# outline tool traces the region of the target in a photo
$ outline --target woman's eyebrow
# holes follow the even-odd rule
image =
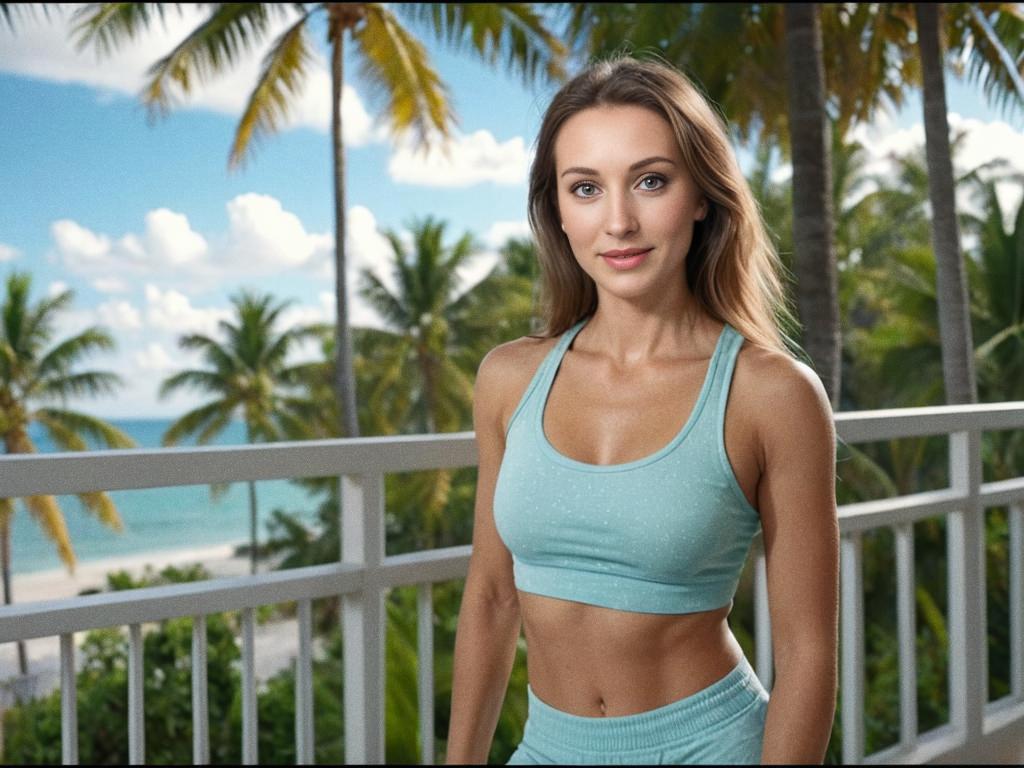
[[[653,156],[634,163],[629,167],[628,171],[634,171],[651,164],[659,162],[663,162],[675,165],[674,161],[668,158],[660,156]],[[573,173],[596,176],[601,174],[597,170],[584,167],[575,166],[566,169],[562,172],[561,176]]]

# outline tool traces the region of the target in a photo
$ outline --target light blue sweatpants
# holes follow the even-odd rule
[[[744,657],[727,675],[698,692],[657,708],[624,716],[604,717],[580,716],[557,709],[540,700],[528,684],[528,714],[522,741],[506,764],[759,764],[769,695]]]

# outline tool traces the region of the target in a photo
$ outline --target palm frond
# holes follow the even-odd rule
[[[17,357],[28,357],[31,350],[29,346],[25,344],[23,329],[27,319],[28,309],[28,298],[31,282],[31,275],[26,272],[12,272],[8,277],[6,284],[6,292],[0,312],[2,316],[3,336],[13,353]]]
[[[33,308],[25,307],[25,316],[22,333],[22,340],[25,350],[31,350],[34,358],[36,352],[49,342],[54,332],[54,315],[70,306],[73,300],[74,294],[72,290],[66,290],[58,294],[41,300]],[[104,331],[98,330],[99,335],[103,335]]]
[[[363,25],[353,30],[353,40],[362,54],[359,71],[362,78],[370,86],[369,97],[376,102],[374,106],[388,118],[396,136],[411,129],[418,144],[424,146],[432,144],[437,135],[447,139],[456,121],[448,90],[432,66],[424,46],[411,35],[382,4],[368,5]]]
[[[45,353],[38,363],[37,369],[39,377],[47,377],[54,373],[61,374],[65,372],[82,356],[94,350],[112,350],[116,346],[113,337],[102,328],[90,327],[80,333],[61,342]]]
[[[105,492],[85,492],[76,494],[86,510],[93,514],[102,524],[117,532],[123,531],[123,522],[110,496]]]
[[[14,499],[8,498],[0,498],[0,526],[9,525],[14,511]]]
[[[56,546],[59,557],[72,574],[76,564],[76,559],[64,518],[54,496],[50,495],[23,496],[23,502],[42,530],[45,536]]]
[[[196,440],[200,444],[207,444],[227,427],[231,420],[233,413],[233,409],[228,410],[223,410],[210,420],[198,435]]]
[[[203,358],[221,372],[229,371],[238,368],[239,361],[230,348],[222,345],[213,339],[203,334],[187,334],[179,338],[178,344],[181,349],[200,351]],[[234,329],[231,324],[221,320],[222,330],[225,323],[229,328]]]
[[[1024,55],[1024,15],[1016,3],[1000,3],[994,25],[976,3],[964,3],[966,22],[972,33],[971,55],[968,60],[968,79],[973,85],[981,81],[983,90],[989,102],[997,104],[1000,110],[1014,111],[1024,107],[1024,84],[1019,63]]]
[[[224,377],[218,372],[191,369],[180,372],[169,377],[162,382],[158,390],[158,396],[162,398],[179,389],[189,387],[197,391],[207,393],[218,393],[224,390]]]
[[[398,6],[400,11],[421,22],[427,22],[439,39],[458,51],[470,46],[482,60],[493,66],[504,53],[504,69],[521,76],[524,84],[530,85],[536,82],[558,82],[566,80],[565,61],[568,51],[563,42],[547,28],[542,17],[535,9],[535,4],[515,3],[406,3]]]
[[[318,326],[296,326],[282,333],[275,339],[271,340],[271,343],[263,355],[260,363],[279,369],[289,352],[297,345],[308,339],[317,339],[322,334]]]
[[[361,272],[360,277],[362,282],[358,289],[359,295],[368,302],[387,321],[396,329],[404,329],[408,327],[412,320],[408,316],[405,305],[393,294],[373,272],[365,267]]]
[[[64,451],[81,451],[88,450],[88,445],[79,434],[62,423],[36,411],[35,420],[41,424],[55,446]]]
[[[261,43],[271,20],[270,13],[282,10],[278,4],[262,3],[226,3],[213,5],[209,18],[197,27],[167,55],[154,63],[147,72],[150,79],[143,87],[141,97],[153,116],[165,116],[174,102],[170,87],[170,83],[176,84],[184,95],[190,95],[195,82],[205,83],[235,66],[240,57]]]
[[[57,444],[69,450],[85,450],[87,446],[82,442],[82,436],[87,436],[97,443],[110,448],[120,449],[136,447],[136,443],[130,436],[105,421],[87,414],[64,409],[38,408],[31,417],[40,422]]]
[[[59,376],[55,373],[53,378],[43,380],[37,379],[30,385],[29,394],[43,398],[93,397],[114,393],[117,387],[121,386],[125,383],[120,376],[112,372],[94,371],[89,371],[63,376]]]
[[[298,97],[305,79],[308,67],[313,58],[311,44],[305,31],[308,18],[308,12],[280,35],[264,59],[262,70],[237,127],[233,143],[229,155],[229,168],[241,167],[247,157],[250,143],[278,131],[281,121],[287,118],[292,100]]]
[[[11,32],[17,32],[17,25],[16,18],[20,21],[26,18],[34,19],[37,11],[41,12],[46,20],[50,22],[51,14],[51,3],[0,3],[0,19]]]
[[[211,497],[214,502],[221,500],[231,487],[231,483],[223,482],[221,483],[214,483],[210,485],[210,491]]]
[[[169,426],[162,439],[162,445],[167,446],[175,445],[183,439],[201,430],[210,422],[223,423],[222,415],[226,412],[230,415],[237,403],[227,400],[216,400],[203,405],[183,415]]]
[[[109,55],[125,42],[134,40],[137,36],[150,28],[154,18],[164,19],[166,3],[88,3],[77,9],[71,19],[72,23],[71,35],[77,50],[81,51],[89,45],[94,45],[101,55]],[[178,4],[172,4],[180,11]]]

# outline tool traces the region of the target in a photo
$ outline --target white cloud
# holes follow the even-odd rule
[[[436,144],[426,151],[415,149],[411,139],[403,139],[390,159],[388,169],[391,177],[395,182],[436,187],[466,187],[485,182],[507,185],[526,184],[531,156],[522,137],[517,136],[500,144],[488,130],[479,130],[469,135],[459,135],[443,148]]]
[[[194,230],[185,215],[163,207],[146,213],[143,233],[128,232],[118,237],[96,232],[70,219],[57,220],[51,224],[51,235],[55,246],[52,256],[71,272],[89,278],[96,289],[105,293],[125,292],[131,279],[150,280],[188,290],[193,293],[209,290],[240,274],[257,277],[299,269],[315,274],[330,264],[333,253],[333,236],[329,233],[309,233],[295,214],[284,209],[275,197],[247,192],[226,203],[227,229],[210,240]]]
[[[947,116],[952,134],[965,130],[965,139],[954,158],[955,172],[960,175],[992,160],[1001,159],[1008,161],[1010,170],[1024,173],[1024,131],[1016,129],[1002,121],[985,122],[974,118],[965,118],[953,111]],[[890,178],[895,174],[892,158],[921,150],[925,141],[923,123],[917,123],[906,129],[892,131],[883,124],[857,125],[847,138],[859,140],[868,152],[869,160],[864,170],[865,174],[874,174]],[[997,183],[997,194],[1006,217],[1005,226],[1010,226],[1009,216],[1020,205],[1022,192],[1020,183]],[[958,194],[957,205],[960,210],[976,211],[978,205],[961,190]],[[861,193],[867,192],[870,188],[866,186]]]
[[[364,268],[371,270],[388,286],[392,287],[390,266],[393,260],[393,252],[390,242],[379,230],[375,215],[365,206],[355,206],[350,209],[346,218],[347,229],[346,234],[346,266],[353,285]],[[333,277],[333,249],[332,247],[330,273]]]
[[[787,181],[792,177],[792,164],[788,162],[781,164],[772,170],[769,177],[772,183],[779,184],[785,183]]]
[[[88,269],[97,266],[110,263],[109,254],[112,245],[109,238],[99,235],[69,219],[60,219],[51,224],[51,234],[60,254],[68,266],[74,269]]]
[[[471,288],[484,278],[494,268],[501,258],[498,252],[491,250],[486,250],[478,253],[461,267],[457,271],[458,281],[455,293],[459,295]]]
[[[329,250],[333,242],[332,235],[307,233],[302,223],[296,215],[284,209],[276,198],[268,195],[250,193],[236,196],[227,205],[229,225],[224,256],[235,267],[244,266],[248,273],[257,272],[262,273],[297,268],[311,264]]]
[[[145,219],[146,227],[144,249],[150,258],[174,267],[179,267],[198,262],[206,254],[208,247],[203,236],[193,231],[185,215],[173,212],[166,208],[158,208],[147,213]]]
[[[77,83],[98,89],[100,101],[109,101],[115,94],[135,97],[142,89],[149,66],[170,51],[208,15],[194,7],[182,4],[180,13],[168,7],[161,24],[157,18],[149,29],[108,57],[99,57],[92,48],[77,52],[71,36],[72,4],[65,4],[52,11],[49,21],[40,13],[17,18],[15,31],[0,26],[0,71],[64,83]],[[179,97],[174,102],[182,108],[207,110],[237,117],[241,115],[254,85],[258,79],[263,58],[275,39],[294,19],[294,13],[282,3],[285,12],[269,23],[267,36],[259,46],[243,54],[233,69],[206,83],[197,83],[187,101]],[[315,35],[311,35],[310,41],[315,51],[302,91],[293,104],[290,118],[282,123],[282,128],[305,126],[323,132],[329,131],[331,110],[330,78]],[[346,85],[342,97],[343,138],[349,147],[384,138],[382,133],[373,129],[371,119],[355,91]]]
[[[207,243],[202,236],[191,229],[186,216],[162,207],[146,213],[145,230],[142,236],[129,232],[116,240],[105,234],[95,232],[70,219],[61,219],[51,223],[51,233],[56,249],[56,254],[66,267],[79,274],[114,282],[103,283],[108,287],[115,286],[124,274],[142,275],[154,270],[175,269],[201,264],[208,251]]]
[[[150,342],[145,348],[134,353],[133,360],[138,369],[143,371],[164,374],[177,369],[179,364],[165,349],[160,343]]]
[[[20,256],[20,251],[12,246],[0,242],[0,263],[8,261],[11,261]]]
[[[122,301],[109,301],[99,305],[96,309],[97,317],[100,322],[116,331],[121,330],[138,330],[142,328],[141,316],[138,310],[128,302]]]
[[[86,277],[102,293],[124,292],[126,296],[101,298],[92,308],[79,307],[61,315],[62,338],[91,325],[105,325],[116,339],[119,348],[90,361],[90,367],[117,373],[126,382],[115,397],[89,402],[90,412],[122,417],[127,415],[176,416],[202,403],[201,394],[184,390],[161,400],[156,396],[160,381],[176,370],[205,366],[196,352],[177,348],[179,337],[196,331],[221,340],[219,321],[233,317],[233,309],[224,298],[197,304],[199,292],[213,287],[222,298],[243,274],[246,281],[285,297],[285,281],[300,278],[313,282],[315,299],[293,303],[282,315],[283,327],[316,322],[334,324],[333,234],[309,232],[301,220],[271,196],[248,193],[227,202],[224,230],[217,234],[197,233],[183,214],[162,207],[149,212],[137,231],[118,234],[98,232],[69,219],[53,223],[53,253],[70,272]],[[353,206],[347,215],[349,324],[359,327],[384,327],[383,319],[358,294],[358,276],[363,268],[371,269],[392,289],[390,244],[380,231],[375,214],[364,206]],[[466,286],[478,279],[497,255],[492,253],[476,259],[462,271]],[[310,341],[294,349],[290,356],[291,363],[320,358],[320,344]],[[513,221],[492,228],[494,235],[522,228]],[[409,232],[399,231],[400,238],[409,239]]]
[[[104,293],[123,293],[128,292],[129,288],[128,284],[122,279],[115,277],[96,278],[92,282],[93,287],[98,291]]]
[[[47,291],[48,297],[53,297],[62,293],[68,289],[68,284],[63,281],[54,281],[49,284]]]
[[[231,310],[227,308],[210,308],[202,309],[193,307],[188,297],[174,290],[161,290],[157,285],[147,284],[144,289],[147,303],[146,321],[153,328],[172,332],[177,334],[198,333],[215,336],[219,320],[231,318]]]
[[[485,234],[483,239],[487,246],[493,249],[500,249],[510,238],[531,238],[532,234],[527,219],[515,221],[494,221]]]

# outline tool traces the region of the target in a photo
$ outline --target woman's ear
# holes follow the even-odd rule
[[[702,201],[697,210],[697,214],[695,218],[696,221],[701,221],[705,219],[708,213],[709,209],[709,203],[707,198],[702,198]]]

